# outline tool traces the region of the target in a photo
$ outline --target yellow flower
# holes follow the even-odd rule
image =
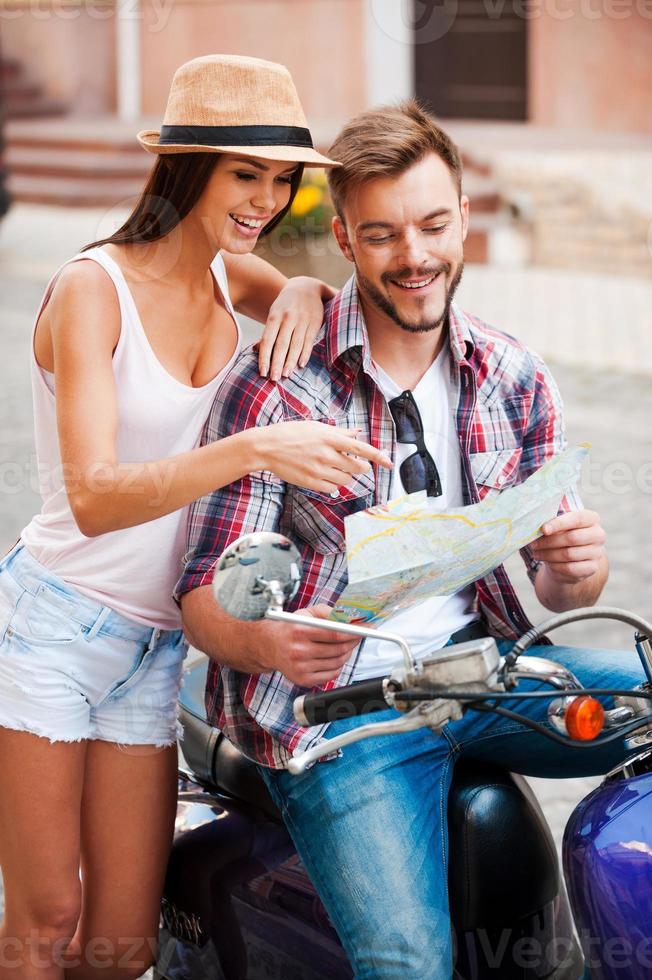
[[[320,188],[309,184],[300,187],[293,202],[291,210],[292,214],[297,217],[303,217],[308,214],[322,203],[324,195]]]

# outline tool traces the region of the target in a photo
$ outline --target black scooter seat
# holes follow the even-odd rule
[[[204,785],[230,797],[248,804],[275,821],[282,822],[282,818],[271,797],[255,764],[244,756],[223,733],[208,724],[204,702],[204,694],[208,664],[207,658],[202,658],[191,665],[184,675],[184,683],[179,697],[180,718],[184,731],[180,746],[189,769]]]
[[[457,763],[449,798],[449,893],[452,915],[459,929],[466,931],[516,922],[553,901],[561,889],[554,842],[536,799],[523,778],[486,763],[465,760]],[[203,694],[208,660],[200,660],[189,669],[180,697],[182,722],[185,730],[181,748],[189,766],[204,784],[233,799],[247,804],[272,820],[282,820],[255,765],[244,756],[223,734],[209,725],[206,719]]]

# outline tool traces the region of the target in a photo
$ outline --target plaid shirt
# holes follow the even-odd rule
[[[458,395],[456,423],[461,452],[465,503],[470,504],[523,480],[565,447],[561,399],[545,363],[515,339],[491,328],[452,305],[449,322],[450,370]],[[325,321],[306,368],[277,383],[259,375],[257,357],[251,350],[244,351],[220,390],[205,427],[203,444],[248,428],[290,420],[309,419],[362,429],[361,437],[393,458],[396,444],[393,421],[377,380],[354,277],[326,307]],[[320,602],[334,605],[347,583],[344,524],[346,515],[389,500],[393,472],[376,466],[335,498],[287,484],[268,471],[254,473],[194,503],[189,517],[189,547],[176,596],[211,583],[216,559],[235,538],[255,530],[279,531],[293,540],[301,552],[303,576],[299,592],[287,609],[294,610]],[[248,756],[264,766],[283,769],[293,754],[306,750],[321,737],[326,727],[306,729],[295,723],[292,708],[294,698],[305,692],[278,672],[258,675],[243,674],[210,660],[206,698],[207,716]],[[530,627],[503,566],[475,583],[479,611],[493,636],[515,639]],[[347,684],[354,680],[357,652],[328,687]],[[521,552],[532,579],[538,567],[527,547]],[[562,501],[562,511],[581,506],[571,494]]]

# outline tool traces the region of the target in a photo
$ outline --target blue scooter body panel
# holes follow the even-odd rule
[[[652,824],[649,818],[652,811],[652,772],[644,772],[632,778],[622,777],[606,780],[577,806],[566,827],[563,846],[564,870],[576,924],[592,980],[648,980],[652,975]]]

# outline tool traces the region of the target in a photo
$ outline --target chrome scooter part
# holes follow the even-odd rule
[[[652,644],[649,640],[652,636],[652,624],[643,618],[618,607],[584,607],[555,615],[539,625],[532,628],[516,641],[507,659],[512,663],[539,639],[555,629],[575,622],[596,619],[609,619],[623,622],[634,627],[637,631],[635,638],[636,647],[645,673],[649,683],[652,683]]]
[[[379,735],[388,735],[408,732],[427,726],[428,722],[427,718],[418,706],[409,712],[404,717],[387,722],[371,723],[331,739],[322,741],[297,757],[290,760],[288,764],[288,769],[292,775],[299,775],[306,771],[312,764],[325,757],[336,754],[345,746],[367,738]]]
[[[516,659],[539,639],[555,629],[571,623],[585,620],[606,619],[620,621],[636,628],[635,645],[648,682],[642,688],[649,689],[652,685],[652,625],[643,618],[617,607],[585,607],[556,615],[525,633],[514,645],[506,658],[507,670],[513,676],[518,676],[515,668],[518,661],[520,671],[526,663]],[[604,729],[615,728],[639,717],[644,727],[646,718],[650,718],[650,726],[646,731],[634,733],[625,743],[629,749],[652,743],[652,707],[647,700],[628,697],[616,696],[614,700],[615,708],[605,712]],[[565,698],[551,703],[548,710],[549,721],[560,732],[565,733],[564,715],[571,699]]]
[[[530,655],[526,660],[519,660],[518,665],[513,667],[504,659],[503,664],[502,678],[506,688],[512,687],[511,679],[542,679],[552,686],[561,690],[577,688],[582,686],[574,674],[567,668],[554,661],[544,658]]]
[[[515,686],[515,682],[522,679],[537,679],[559,690],[572,689],[576,690],[583,687],[572,671],[553,661],[540,657],[533,656],[522,660],[518,660],[516,666],[511,666],[506,661],[503,672],[504,685],[510,689]],[[548,721],[561,735],[568,736],[566,721],[567,712],[577,695],[557,698],[551,701],[547,710]]]
[[[652,744],[652,704],[649,700],[632,696],[621,696],[613,698],[617,707],[607,714],[612,716],[614,725],[618,723],[618,716],[621,715],[625,721],[636,718],[640,718],[643,726],[647,723],[647,727],[634,733],[624,741],[628,749],[636,750],[646,746]],[[639,687],[648,694],[652,689],[652,685],[647,682]]]
[[[449,721],[461,718],[464,709],[459,700],[448,698],[431,698],[420,703],[415,707],[401,699],[401,690],[428,690],[432,688],[444,688],[454,682],[458,691],[482,694],[504,689],[497,678],[501,660],[495,641],[489,637],[450,647],[445,655],[428,658],[421,663],[418,671],[398,668],[382,683],[383,696],[388,705],[406,713],[405,717],[388,722],[372,723],[322,742],[290,761],[288,768],[293,775],[301,774],[313,763],[365,738],[409,731],[426,726],[438,731]],[[295,717],[301,724],[307,720],[306,706],[320,696],[308,694],[296,699],[294,706]],[[331,702],[340,696],[344,703],[355,689],[356,685],[328,691],[328,697]]]
[[[580,690],[583,685],[569,669],[548,659],[537,657],[530,657],[518,661],[516,667],[505,666],[505,681],[506,687],[512,679],[537,678],[561,690],[568,689]],[[652,707],[647,700],[617,696],[614,698],[615,708],[605,711],[604,720],[604,730],[616,728],[638,717],[652,717]],[[571,705],[580,695],[576,694],[555,699],[548,706],[548,721],[561,735],[569,735],[566,720],[567,712]]]
[[[640,658],[646,674],[648,683],[652,685],[652,644],[650,640],[652,632],[645,633],[638,631],[635,635],[635,644]]]
[[[491,688],[497,687],[502,690],[502,684],[499,680],[499,671],[501,664],[501,658],[495,640],[489,636],[442,648],[421,661],[416,675],[407,674],[403,680],[404,686],[413,686],[425,688],[454,685],[458,689],[469,683],[481,682]]]
[[[287,537],[274,532],[255,532],[240,537],[227,548],[218,561],[213,581],[213,593],[216,601],[228,614],[240,620],[255,621],[263,618],[315,627],[315,618],[296,613],[284,612],[284,604],[295,596],[301,581],[302,569],[299,551]],[[419,672],[419,666],[413,657],[407,642],[396,634],[366,627],[319,619],[319,628],[364,638],[384,639],[398,646],[402,653],[405,669]]]
[[[301,582],[302,570],[299,551],[291,541],[282,535],[271,532],[256,532],[238,538],[221,555],[216,566],[212,587],[216,602],[228,614],[239,620],[252,621],[262,620],[270,607],[283,608],[284,603],[295,596]]]
[[[265,618],[272,620],[308,626],[312,628],[318,627],[330,631],[364,638],[381,639],[392,643],[398,646],[402,652],[405,670],[420,674],[420,666],[414,658],[407,642],[397,634],[368,627],[358,626],[346,623],[307,616],[297,613],[289,613],[273,606],[266,611]]]

